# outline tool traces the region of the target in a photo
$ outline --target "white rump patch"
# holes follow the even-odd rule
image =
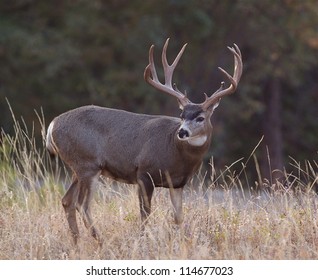
[[[52,121],[49,126],[47,131],[46,140],[46,146],[48,150],[52,153],[56,154],[57,152],[57,148],[54,142],[52,134],[53,129],[54,125],[54,121]]]
[[[207,136],[205,135],[202,136],[190,138],[187,140],[190,145],[195,146],[201,146],[205,144],[207,140]]]

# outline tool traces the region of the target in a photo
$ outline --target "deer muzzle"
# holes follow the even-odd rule
[[[178,135],[179,139],[184,139],[189,137],[190,136],[189,131],[185,130],[187,129],[181,128],[180,128],[178,132]]]

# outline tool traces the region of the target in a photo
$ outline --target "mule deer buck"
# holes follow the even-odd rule
[[[62,114],[54,119],[50,124],[48,128],[46,144],[48,150],[51,154],[58,155],[69,166],[73,173],[73,180],[62,201],[70,229],[76,244],[79,232],[76,220],[76,209],[83,218],[85,226],[89,229],[93,237],[100,241],[101,239],[96,230],[89,211],[90,200],[92,195],[92,186],[101,175],[130,184],[138,184],[138,193],[141,216],[143,223],[149,215],[151,210],[151,200],[155,186],[169,188],[175,221],[178,225],[183,221],[182,204],[182,194],[184,185],[198,169],[210,145],[212,130],[210,119],[213,112],[222,97],[233,93],[236,89],[241,76],[243,67],[240,50],[236,45],[228,48],[234,56],[234,73],[232,77],[224,69],[219,68],[231,84],[226,89],[223,82],[218,90],[209,97],[205,93],[205,102],[198,104],[193,103],[172,84],[173,73],[185,49],[186,43],[182,48],[172,64],[168,64],[166,55],[169,39],[164,44],[162,55],[165,83],[160,82],[157,75],[153,58],[154,46],[149,47],[149,65],[145,68],[144,77],[147,82],[157,89],[176,98],[182,111],[181,118],[140,114],[119,110],[95,106],[86,106],[77,108]]]

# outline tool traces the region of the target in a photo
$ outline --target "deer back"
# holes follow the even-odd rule
[[[177,133],[181,123],[181,119],[165,116],[157,116],[138,114],[125,111],[94,106],[84,106],[67,112],[55,118],[52,123],[50,136],[57,152],[63,161],[78,175],[86,175],[89,171],[96,174],[96,170],[101,170],[102,174],[127,183],[137,183],[138,177],[145,173],[152,176],[155,184],[165,186],[167,183],[164,174],[168,174],[173,179],[181,183],[189,177],[201,162],[204,153],[208,146],[198,149],[193,148],[188,144],[177,140]]]

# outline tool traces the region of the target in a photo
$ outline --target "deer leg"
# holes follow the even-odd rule
[[[138,192],[140,209],[141,219],[142,223],[146,222],[146,221],[150,214],[151,210],[151,201],[154,189],[154,187],[151,181],[152,180],[147,179],[145,180],[140,180],[139,184]]]
[[[78,238],[79,232],[76,219],[76,204],[78,193],[78,179],[73,174],[73,180],[70,186],[62,199],[62,203],[66,216],[69,226],[70,230],[72,234],[74,243],[77,244],[77,240]]]
[[[83,219],[84,223],[86,227],[90,232],[91,234],[99,243],[101,246],[101,240],[99,235],[95,227],[94,228],[92,217],[91,217],[89,205],[90,205],[92,190],[92,185],[93,181],[90,177],[89,179],[81,179],[79,182],[79,193],[77,203],[77,209],[81,215]]]
[[[173,207],[173,210],[175,222],[177,224],[181,224],[183,220],[182,200],[183,192],[183,187],[179,188],[173,188],[171,187],[169,188],[170,192],[170,196]]]

